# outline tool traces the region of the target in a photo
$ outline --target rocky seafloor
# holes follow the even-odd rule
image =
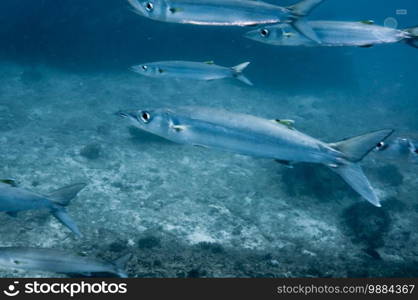
[[[0,68],[0,177],[16,179],[22,187],[42,193],[48,192],[74,182],[87,182],[87,186],[67,209],[85,236],[78,240],[46,211],[23,212],[16,218],[0,214],[0,246],[22,246],[58,248],[111,261],[128,252],[134,254],[126,269],[131,277],[327,277],[418,276],[418,211],[417,166],[405,162],[381,159],[378,154],[372,154],[363,161],[365,171],[383,200],[383,208],[374,207],[360,198],[335,174],[323,167],[302,164],[290,169],[271,161],[174,144],[136,129],[113,114],[120,109],[191,105],[219,107],[269,118],[294,119],[298,129],[326,141],[334,141],[384,127],[397,127],[399,135],[417,130],[416,111],[381,105],[377,108],[365,110],[361,103],[330,89],[326,97],[317,97],[299,92],[250,88],[232,80],[205,82],[157,81],[127,73],[68,73],[40,65],[26,66],[2,62]],[[61,276],[55,274],[0,269],[1,277]]]

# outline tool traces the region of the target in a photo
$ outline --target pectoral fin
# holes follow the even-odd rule
[[[292,162],[284,160],[275,159],[276,162],[288,168],[293,168],[293,166]]]
[[[177,132],[180,132],[185,130],[189,127],[188,126],[182,125],[171,125],[171,128]]]
[[[292,23],[292,24],[294,28],[306,37],[311,40],[319,44],[321,44],[322,43],[316,33],[309,24],[308,22],[302,19],[300,19]]]
[[[361,48],[370,48],[374,46],[373,44],[370,44],[366,45],[358,46]]]
[[[283,31],[283,36],[285,36],[287,38],[291,38],[294,34],[290,32],[287,32]]]

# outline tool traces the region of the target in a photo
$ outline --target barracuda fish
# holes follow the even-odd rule
[[[328,46],[332,47],[345,46],[370,47],[374,45],[381,44],[398,43],[396,42],[404,41],[411,46],[418,47],[418,27],[401,30],[380,26],[374,25],[372,21],[350,22],[328,21],[308,21],[308,26],[313,29],[320,42],[315,42],[302,34],[288,24],[280,24],[268,26],[247,32],[244,36],[249,39],[268,44],[280,46]]]
[[[82,183],[74,184],[57,190],[46,196],[41,195],[18,187],[13,179],[0,179],[0,212],[5,212],[11,216],[16,217],[19,211],[49,209],[52,214],[55,217],[75,234],[80,237],[82,236],[77,226],[67,213],[65,208],[70,202],[87,184]]]
[[[274,120],[269,120],[249,115],[233,113],[216,109],[196,107],[181,107],[183,108],[127,111],[122,111],[117,114],[128,119],[138,128],[178,143],[217,149],[255,157],[274,159],[287,165],[302,162],[323,164],[338,174],[356,191],[373,205],[380,207],[380,201],[358,163],[381,142],[392,134],[393,130],[388,129],[367,133],[363,135],[333,143],[328,144],[295,130],[288,121]]]
[[[298,30],[311,39],[317,40],[315,34],[301,18],[309,14],[314,8],[320,4],[323,0],[305,0],[289,7],[281,7],[260,1],[246,0],[128,0],[136,13],[140,15],[154,20],[167,22],[199,25],[220,26],[251,26],[265,24],[272,24],[282,22],[290,22]]]
[[[53,249],[16,247],[4,247],[0,249],[0,267],[6,269],[17,269],[41,271],[70,274],[80,274],[86,276],[91,276],[95,273],[100,273],[113,274],[122,278],[127,278],[128,276],[124,270],[127,261],[132,257],[128,254],[111,263],[105,262],[97,259],[71,254],[65,251]]]
[[[376,146],[375,151],[379,156],[389,160],[396,161],[406,161],[410,163],[417,164],[418,162],[418,142],[413,141],[409,138],[398,137],[385,142],[381,142]]]
[[[252,85],[251,81],[242,74],[243,70],[251,63],[246,62],[231,68],[216,65],[212,62],[199,62],[177,61],[165,61],[159,62],[147,63],[131,67],[131,70],[137,73],[148,77],[161,78],[178,78],[198,80],[212,80],[228,78],[235,78],[243,82],[248,85]]]

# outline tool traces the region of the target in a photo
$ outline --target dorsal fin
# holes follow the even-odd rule
[[[7,184],[13,187],[17,187],[17,183],[15,179],[8,178],[6,179],[0,179],[0,182]]]
[[[310,12],[320,4],[324,1],[322,0],[303,0],[287,8],[291,10],[294,15],[300,17],[308,15]]]
[[[360,22],[360,23],[368,25],[373,25],[376,23],[372,20],[362,20],[358,22]]]
[[[276,120],[272,120],[277,123],[285,126],[288,127],[288,128],[293,130],[294,128],[295,121],[294,120],[286,119],[274,119]]]

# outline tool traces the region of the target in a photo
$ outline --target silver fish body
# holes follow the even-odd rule
[[[242,81],[247,84],[251,85],[251,83],[241,72],[250,64],[247,62],[231,68],[217,65],[212,62],[201,62],[179,61],[162,61],[160,62],[154,62],[141,64],[131,67],[131,70],[141,75],[149,77],[158,78],[186,79],[195,80],[202,80],[207,81],[228,78],[235,78]]]
[[[242,0],[147,0],[128,0],[136,13],[154,20],[166,22],[201,25],[224,26],[247,26],[259,24],[270,24],[277,23],[290,18],[292,14],[289,9],[260,1]]]
[[[392,130],[381,130],[331,144],[325,143],[278,122],[253,116],[209,108],[195,107],[183,107],[172,109],[139,110],[119,113],[122,117],[127,118],[137,127],[177,143],[207,147],[255,157],[275,159],[282,162],[293,163],[305,162],[322,164],[327,166],[344,178],[357,192],[374,205],[380,206],[379,200],[357,162],[361,161],[378,143],[392,134]]]
[[[120,277],[127,277],[126,273],[121,268],[121,266],[96,259],[71,254],[65,251],[53,249],[16,247],[5,247],[0,249],[0,267],[8,269],[17,269],[41,271],[72,274],[82,274],[88,276],[94,273],[105,273],[114,274]]]
[[[412,37],[408,32],[391,28],[358,22],[321,21],[309,21],[308,24],[313,30],[321,43],[316,43],[299,32],[293,27],[287,24],[282,24],[267,26],[248,32],[244,36],[250,39],[273,45],[282,46],[328,46],[332,47],[351,46],[357,46],[362,47],[380,44],[396,43],[408,38]]]
[[[182,107],[173,109],[159,109],[146,111],[152,118],[152,122],[144,124],[134,118],[134,125],[177,143],[194,145],[217,149],[255,157],[271,158],[290,161],[307,162],[330,164],[338,163],[338,157],[343,157],[342,153],[337,152],[324,143],[306,135],[296,130],[292,130],[287,127],[272,120],[263,119],[254,116],[201,107]]]

